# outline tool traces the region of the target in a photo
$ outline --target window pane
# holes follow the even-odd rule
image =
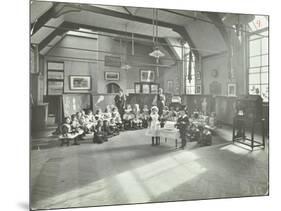
[[[189,86],[187,87],[186,88],[186,94],[194,94],[195,92],[195,87]]]
[[[262,41],[262,54],[268,54],[268,38],[263,38]]]
[[[268,73],[264,72],[266,73],[261,73],[261,83],[264,84],[266,84],[264,83],[268,84]]]
[[[269,89],[268,85],[262,85],[261,88],[261,96],[265,102],[268,102],[269,94]]]
[[[257,67],[261,66],[261,60],[260,62],[261,58],[259,57],[253,57],[251,58],[250,59],[250,67]]]
[[[264,36],[268,36],[268,30],[265,31],[260,33],[260,34]]]
[[[261,72],[268,72],[268,66],[263,67],[261,68]]]
[[[261,43],[260,39],[258,39],[256,40],[250,41],[250,56],[259,55],[261,54],[261,49],[260,51],[261,46],[260,42]]]
[[[268,65],[268,55],[264,55],[263,57],[262,55],[262,64],[260,65],[264,66]]]
[[[260,85],[249,85],[249,94],[256,95],[256,94],[260,94]]]
[[[260,68],[249,68],[249,73],[256,73],[260,72]]]
[[[249,74],[249,84],[260,84],[260,74]]]
[[[250,37],[250,41],[251,40],[257,39],[261,37],[260,35],[251,35]]]

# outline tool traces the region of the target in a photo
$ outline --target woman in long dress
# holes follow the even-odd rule
[[[158,111],[159,111],[157,107],[155,106],[154,105],[151,109],[150,120],[150,126],[147,130],[146,135],[152,137],[152,145],[159,145],[160,143],[159,131],[160,127],[159,116]]]

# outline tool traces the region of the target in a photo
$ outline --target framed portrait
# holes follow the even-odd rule
[[[121,67],[121,57],[117,56],[110,56],[106,55],[104,58],[104,64],[105,66],[116,67]]]
[[[135,83],[135,93],[141,93],[141,84],[137,83]]]
[[[70,89],[73,90],[90,90],[91,88],[91,76],[87,76],[79,75],[81,76],[76,75],[72,75],[71,77],[70,75]]]
[[[48,76],[47,78],[49,79],[62,80],[64,79],[64,72],[60,71],[52,71],[50,70],[47,72]]]
[[[108,71],[110,72],[105,72],[105,80],[110,81],[119,81],[120,79],[120,73],[118,72],[112,72]]]
[[[48,70],[52,70],[63,71],[64,69],[64,62],[50,61],[48,61],[47,64],[47,68]]]
[[[200,71],[196,71],[196,78],[197,80],[201,80],[201,72]]]
[[[157,94],[158,92],[158,84],[151,84],[151,94]]]
[[[48,81],[48,85],[47,83],[48,88],[47,93],[48,91],[48,95],[62,95],[63,93],[64,85],[63,81]]]
[[[150,92],[150,85],[148,84],[142,84],[142,93],[147,94],[151,93]]]
[[[173,93],[174,89],[174,85],[173,80],[168,80],[167,83],[167,90],[169,93]]]
[[[236,96],[236,84],[234,83],[229,83],[228,86],[228,93],[227,91],[228,95],[229,96]]]
[[[143,82],[154,82],[155,78],[155,72],[152,70],[140,70],[140,81]]]
[[[195,88],[195,94],[202,94],[201,89],[201,85],[196,85]]]

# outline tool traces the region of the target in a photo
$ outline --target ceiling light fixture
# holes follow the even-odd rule
[[[165,54],[159,49],[158,38],[158,9],[153,9],[153,17],[152,21],[153,29],[153,46],[154,44],[153,50],[150,54],[149,52],[149,56],[155,57],[157,60],[157,62],[159,58],[165,56]]]

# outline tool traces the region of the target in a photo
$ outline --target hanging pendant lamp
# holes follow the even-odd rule
[[[152,21],[153,29],[153,45],[154,43],[153,51],[148,55],[154,57],[158,59],[161,57],[165,56],[165,54],[159,49],[158,40],[158,11],[157,9],[153,9],[153,17]],[[155,33],[154,31],[155,29]]]

